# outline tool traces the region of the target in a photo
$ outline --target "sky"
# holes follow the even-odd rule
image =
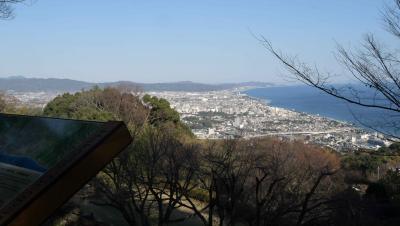
[[[334,55],[337,42],[347,46],[357,46],[365,33],[372,32],[383,42],[391,44],[394,40],[383,30],[381,14],[385,1],[375,0],[222,0],[198,0],[194,1],[162,0],[135,1],[131,0],[100,1],[88,0],[37,0],[33,2],[15,6],[15,19],[0,21],[0,77],[19,76],[49,78],[65,78],[95,82],[104,82],[122,80],[147,83],[160,82],[190,81],[208,83],[216,83],[254,81],[271,82],[282,84],[287,82],[287,72],[266,50],[253,35],[262,35],[270,40],[275,47],[290,55],[294,55],[311,64],[316,65],[323,71],[340,74],[346,73],[336,61]]]

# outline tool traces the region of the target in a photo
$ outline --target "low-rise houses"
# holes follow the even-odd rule
[[[196,136],[201,139],[220,139],[232,137],[240,137],[247,138],[265,136],[277,136],[283,139],[302,139],[304,142],[317,144],[332,148],[339,151],[344,151],[361,149],[377,149],[382,146],[390,145],[390,141],[383,135],[365,130],[350,123],[335,120],[315,115],[308,114],[271,106],[264,100],[252,98],[240,92],[240,88],[235,90],[229,90],[206,92],[150,92],[147,94],[167,99],[176,110],[180,113],[182,121],[188,125]],[[19,92],[9,91],[6,93],[16,99],[22,105],[33,107],[43,108],[46,104],[59,94],[55,92],[50,93],[46,92]]]
[[[223,90],[225,91],[201,92],[152,92],[148,94],[167,99],[171,104],[181,115],[182,120],[191,128],[196,136],[200,138],[217,139],[231,137],[242,137],[246,138],[264,136],[277,136],[290,139],[302,139],[307,143],[311,143],[323,145],[339,151],[356,150],[360,148],[367,149],[375,149],[391,143],[385,137],[379,134],[367,131],[352,124],[314,115],[289,110],[268,105],[264,100],[255,99],[243,94],[238,90]]]

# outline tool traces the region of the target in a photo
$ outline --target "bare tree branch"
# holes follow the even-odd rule
[[[337,47],[337,59],[347,70],[354,79],[359,82],[362,86],[356,85],[341,86],[333,85],[331,79],[334,77],[328,73],[321,73],[317,67],[311,67],[294,56],[289,56],[274,48],[270,41],[262,36],[256,37],[273,56],[281,62],[294,78],[301,82],[324,92],[332,96],[352,104],[364,107],[371,108],[380,109],[390,115],[400,115],[400,54],[398,50],[388,48],[379,43],[372,34],[367,34],[364,38],[360,49],[350,50],[338,44]],[[400,0],[394,0],[394,5],[388,6],[382,14],[386,30],[397,38],[400,38]],[[388,132],[392,138],[400,138],[397,133]],[[370,126],[378,131],[383,131],[378,127]],[[383,119],[375,119],[379,121]]]
[[[12,19],[14,15],[13,16],[13,12],[14,8],[11,6],[14,4],[21,3],[27,0],[0,0],[0,19]]]

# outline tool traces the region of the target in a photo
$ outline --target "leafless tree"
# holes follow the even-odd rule
[[[319,69],[301,61],[298,58],[289,56],[274,48],[269,40],[261,36],[260,40],[269,52],[284,65],[295,78],[308,85],[316,88],[330,95],[355,105],[381,110],[386,114],[376,123],[372,123],[357,117],[361,123],[380,132],[399,138],[400,122],[400,57],[398,49],[390,48],[386,47],[378,42],[373,34],[366,34],[360,49],[347,49],[338,44],[337,59],[344,66],[352,77],[363,86],[353,86],[355,85],[341,86],[333,85],[334,75],[327,73],[322,73]],[[400,38],[400,0],[394,0],[394,5],[386,7],[383,13],[383,19],[386,30],[396,38]],[[393,128],[393,131],[384,131],[384,127],[389,128]]]
[[[253,164],[254,170],[252,174],[252,182],[249,188],[251,197],[247,209],[252,211],[249,220],[249,225],[279,225],[284,224],[299,225],[303,225],[313,221],[321,222],[329,216],[328,205],[331,201],[331,196],[334,192],[332,189],[332,176],[336,174],[338,167],[337,159],[331,154],[312,147],[301,144],[297,142],[293,143],[286,143],[278,141],[269,141],[253,151],[258,156]]]
[[[0,19],[9,19],[13,17],[13,4],[25,2],[27,0],[0,0]]]
[[[186,216],[177,218],[173,215],[177,209],[188,204],[182,201],[195,186],[194,180],[198,165],[196,159],[197,149],[196,145],[183,144],[173,137],[168,131],[151,128],[146,128],[141,137],[134,142],[131,147],[104,169],[94,182],[96,190],[101,198],[93,201],[96,205],[113,207],[121,213],[126,221],[131,225],[150,225],[152,215],[156,220],[156,224],[160,226],[170,223],[185,220]]]
[[[121,87],[110,87],[102,89],[95,88],[87,92],[83,92],[79,94],[77,101],[73,105],[74,110],[79,111],[79,109],[89,108],[95,108],[99,112],[106,114],[111,114],[114,120],[119,120],[124,121],[127,126],[132,134],[133,136],[136,131],[137,133],[140,129],[146,122],[149,112],[149,111],[142,103],[140,97],[140,89],[128,89]]]
[[[205,150],[199,173],[202,188],[208,196],[204,207],[195,211],[205,225],[276,225],[288,224],[293,225],[304,225],[313,221],[318,222],[324,221],[331,213],[328,209],[332,193],[334,193],[331,178],[337,172],[338,164],[336,157],[321,150],[298,143],[287,143],[274,140],[253,139],[248,141],[242,140],[230,140],[217,143],[211,142]]]
[[[252,161],[251,160],[253,156],[249,150],[244,149],[243,143],[238,140],[231,139],[219,142],[210,141],[202,151],[202,159],[200,163],[200,168],[198,172],[199,176],[199,187],[203,189],[207,195],[207,200],[200,200],[207,203],[204,207],[200,209],[195,205],[189,206],[195,213],[203,223],[205,225],[214,225],[215,222],[221,225],[234,225],[242,221],[240,209],[249,193],[246,186],[249,180],[252,167]],[[191,200],[190,196],[187,200]]]
[[[248,191],[246,185],[250,179],[250,176],[252,171],[253,155],[248,152],[251,150],[246,150],[241,144],[239,140],[226,140],[222,146],[222,152],[214,156],[213,159],[209,159],[214,166],[214,178],[215,202],[219,220],[221,225],[235,225],[240,222],[239,216],[244,213],[239,211],[239,207],[247,201],[248,195]]]
[[[8,95],[4,92],[0,91],[0,112],[6,113],[19,114],[29,114],[30,110],[34,111],[35,110],[28,107],[27,108],[21,107],[17,107],[20,106],[20,102],[16,97],[9,95]]]
[[[6,107],[6,102],[4,93],[0,92],[0,112],[4,111],[4,110]]]

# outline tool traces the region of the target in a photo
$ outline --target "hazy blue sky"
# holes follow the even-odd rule
[[[23,75],[29,77],[47,77],[68,78],[89,81],[104,81],[127,80],[141,82],[193,81],[210,83],[250,81],[282,82],[283,69],[248,31],[268,37],[275,46],[288,53],[295,54],[309,62],[317,64],[324,70],[342,73],[333,56],[336,41],[346,45],[358,43],[364,33],[373,31],[379,37],[390,44],[391,40],[385,33],[381,25],[380,11],[384,5],[384,1],[374,0],[269,0],[260,1],[244,0],[215,0],[177,1],[173,0],[139,1],[117,0],[113,1],[75,0],[38,0],[34,4],[17,6],[15,19],[8,21],[0,21],[0,77]]]

